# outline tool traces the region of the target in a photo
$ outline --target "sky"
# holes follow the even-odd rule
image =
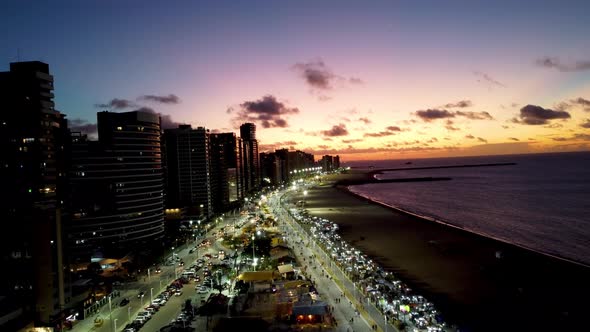
[[[396,159],[590,150],[590,38],[589,1],[151,1],[57,1],[29,1],[3,0],[0,4],[0,71],[8,71],[10,62],[39,60],[48,63],[55,80],[55,108],[67,115],[72,129],[95,132],[96,112],[107,110],[121,112],[141,109],[161,113],[165,128],[182,123],[205,127],[214,132],[237,132],[240,123],[255,122],[261,151],[288,148],[311,152],[318,158],[325,154],[340,155],[343,160]]]

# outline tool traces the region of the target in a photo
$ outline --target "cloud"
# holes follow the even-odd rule
[[[362,117],[358,119],[360,121],[365,123],[366,124],[370,124],[372,121],[366,117]]]
[[[318,58],[319,59],[311,60],[308,62],[294,64],[291,68],[301,76],[311,89],[311,93],[317,95],[320,101],[327,101],[332,98],[324,93],[335,88],[336,83],[344,84],[348,83],[357,85],[364,84],[363,80],[357,77],[351,77],[347,79],[345,77],[335,74],[325,63],[322,59]]]
[[[487,112],[476,112],[468,111],[470,112],[458,111],[452,112],[445,109],[429,109],[425,110],[420,110],[415,112],[415,115],[419,117],[426,122],[430,122],[433,120],[448,118],[453,118],[458,116],[467,118],[473,120],[493,120],[494,118]]]
[[[470,139],[475,139],[475,137],[473,135],[469,134],[470,135],[466,135],[465,138]]]
[[[402,129],[400,127],[396,126],[390,126],[386,127],[386,130],[391,131],[402,131]]]
[[[521,141],[517,138],[513,137],[509,137],[508,139],[514,141]]]
[[[281,149],[285,148],[290,149],[294,149],[294,148],[297,144],[297,142],[293,141],[285,141],[281,142],[276,142],[268,144],[263,144],[259,145],[259,150],[262,152],[270,152]]]
[[[530,125],[541,125],[548,124],[549,120],[558,119],[567,119],[571,117],[569,113],[565,111],[546,109],[542,107],[535,105],[530,105],[530,104],[521,108],[519,118],[521,119],[516,118],[512,119],[512,122]]]
[[[349,133],[347,129],[346,130],[346,125],[342,123],[338,125],[334,125],[330,130],[326,130],[321,132],[322,135],[330,137],[341,136],[347,136]]]
[[[446,123],[445,127],[447,130],[454,131],[458,131],[461,129],[453,126],[454,122],[451,120],[447,120]]]
[[[306,63],[296,63],[292,68],[299,73],[310,86],[315,89],[324,90],[329,90],[333,88],[333,82],[337,77],[325,64],[321,59],[317,59]]]
[[[446,108],[464,108],[473,106],[473,105],[472,101],[468,100],[462,100],[455,103],[448,103],[441,107]]]
[[[484,111],[480,112],[466,112],[458,111],[454,113],[458,116],[462,116],[472,120],[493,120],[494,118],[489,113]]]
[[[574,134],[573,136],[567,137],[553,137],[552,140],[557,141],[581,141],[579,140],[586,141],[590,141],[590,134],[582,134],[578,133],[580,134]]]
[[[580,126],[581,127],[585,128],[589,128],[590,130],[590,119],[585,119],[585,122],[581,123]]]
[[[288,126],[287,122],[283,117],[299,113],[299,108],[289,108],[284,103],[280,102],[272,95],[265,95],[261,99],[253,101],[246,101],[239,105],[240,109],[229,108],[226,113],[234,114],[232,121],[236,127],[245,122],[255,122],[260,124],[264,128],[284,128]]]
[[[97,108],[104,108],[120,110],[123,109],[137,107],[137,105],[133,102],[129,100],[123,99],[115,98],[113,99],[107,103],[103,103],[95,104],[96,109]]]
[[[372,133],[366,133],[362,136],[367,137],[381,137],[395,135],[395,133],[387,131],[380,131],[382,132]]]
[[[178,128],[179,125],[184,124],[179,122],[174,121],[170,115],[160,113],[149,107],[140,107],[140,108],[133,110],[136,111],[145,112],[159,115],[160,119],[160,120],[161,129],[173,129]]]
[[[144,95],[137,98],[138,100],[149,101],[165,104],[176,104],[180,103],[180,101],[179,97],[173,94],[170,94],[166,96],[150,95]]]
[[[85,120],[81,119],[68,119],[68,128],[73,132],[80,132],[84,134],[95,136],[97,133],[97,124],[95,123],[91,123]]]
[[[359,78],[355,77],[350,77],[349,80],[350,83],[353,84],[364,84],[364,81]]]
[[[563,72],[570,72],[590,70],[590,60],[577,61],[572,63],[563,63],[559,58],[555,57],[550,57],[546,56],[535,60],[535,64],[540,67],[549,68],[553,69],[553,68]]]
[[[477,82],[481,83],[485,85],[490,89],[494,87],[506,87],[504,84],[498,81],[491,77],[487,74],[479,71],[474,71],[473,74],[478,77]]]
[[[551,123],[542,127],[550,129],[555,129],[562,128],[563,126],[562,124],[558,123]]]
[[[570,100],[570,103],[574,105],[583,107],[584,111],[589,112],[590,112],[590,100],[589,100],[579,97],[580,98]]]
[[[433,120],[447,118],[451,118],[455,117],[455,114],[447,110],[441,109],[429,109],[425,110],[418,110],[415,114],[424,121],[429,122]]]
[[[347,144],[361,142],[364,140],[362,139],[351,139],[347,140],[342,140],[342,143],[346,143]]]
[[[505,125],[500,126],[504,129],[509,129],[510,127],[511,126]]]
[[[481,137],[477,137],[477,140],[484,143],[488,143],[489,142],[485,139]]]

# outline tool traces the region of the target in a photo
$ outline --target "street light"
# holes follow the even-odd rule
[[[114,331],[117,331],[117,320],[119,319],[114,319]]]
[[[144,307],[144,301],[143,303],[144,294],[142,294],[140,298],[141,302],[141,307]]]
[[[255,237],[253,234],[251,238],[252,240],[253,256],[253,261],[252,266],[253,264],[253,270],[256,271],[256,266],[255,249],[255,244],[254,239],[255,241]]]
[[[153,303],[153,288],[154,290],[153,286],[150,290],[150,304]]]
[[[131,311],[131,306],[129,306],[128,309],[128,320],[130,324],[131,321],[131,313],[130,315]]]

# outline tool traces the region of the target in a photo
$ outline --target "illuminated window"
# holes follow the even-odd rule
[[[116,129],[119,131],[121,131],[123,128],[120,126],[119,125]]]

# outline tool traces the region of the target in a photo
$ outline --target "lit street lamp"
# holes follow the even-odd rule
[[[251,238],[252,240],[253,256],[253,261],[252,266],[253,264],[253,270],[256,271],[256,266],[255,249],[255,244],[254,239],[255,241],[255,237],[253,234]]]
[[[153,288],[154,290],[153,286],[150,290],[150,304],[153,303]]]

